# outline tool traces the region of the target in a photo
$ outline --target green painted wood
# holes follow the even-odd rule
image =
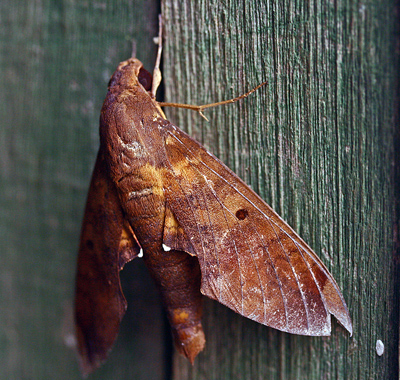
[[[395,263],[393,238],[395,230],[395,180],[393,169],[395,131],[398,126],[398,59],[396,48],[395,0],[339,1],[314,0],[244,1],[206,1],[165,0],[163,4],[165,27],[164,77],[166,101],[201,104],[232,98],[268,79],[269,85],[240,103],[206,111],[209,123],[195,113],[184,110],[167,110],[170,119],[202,142],[233,169],[288,221],[315,250],[334,275],[347,301],[354,324],[353,338],[334,320],[332,337],[315,338],[291,336],[251,322],[212,301],[206,301],[204,322],[207,341],[205,351],[200,354],[193,367],[178,355],[174,361],[174,379],[294,379],[398,379],[399,285],[399,270]],[[378,338],[385,344],[385,352],[380,358],[374,349]]]
[[[98,146],[98,121],[109,78],[120,61],[131,56],[132,40],[136,41],[138,57],[149,67],[153,66],[156,48],[151,40],[157,33],[158,2],[150,0],[132,2],[127,0],[105,1],[19,1],[1,0],[0,6],[0,160],[0,379],[81,379],[75,354],[70,347],[73,343],[71,319],[76,258],[81,224],[86,196]],[[164,326],[161,309],[156,290],[139,260],[130,264],[123,273],[123,280],[130,308],[124,321],[119,339],[106,364],[90,379],[165,379]]]

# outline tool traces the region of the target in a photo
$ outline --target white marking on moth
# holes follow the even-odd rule
[[[376,343],[376,351],[378,356],[382,356],[384,352],[384,343],[380,340],[378,339]]]
[[[171,249],[171,248],[164,244],[162,244],[163,250],[166,251],[170,251]]]
[[[144,253],[143,254],[143,249],[141,248],[138,254],[138,257],[141,258],[143,257]]]
[[[133,141],[128,143],[124,142],[120,136],[118,136],[120,144],[126,151],[130,152],[133,156],[137,158],[142,157],[146,155],[146,151],[142,145],[137,141]]]
[[[213,181],[206,178],[206,181],[209,186],[211,191],[213,194],[213,195],[217,197],[216,191],[214,189],[213,185],[214,185]]]
[[[149,187],[151,188],[147,188],[141,189],[143,190],[129,192],[129,199],[137,197],[140,197],[149,195],[153,193],[153,188]]]

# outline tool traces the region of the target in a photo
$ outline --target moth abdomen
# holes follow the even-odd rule
[[[185,356],[193,363],[194,359],[200,351],[204,348],[205,342],[204,334],[201,323],[202,311],[202,296],[200,292],[201,274],[200,267],[197,258],[189,255],[186,252],[175,250],[166,251],[160,247],[158,250],[150,250],[145,256],[145,262],[160,291],[164,305],[166,309],[176,347],[181,354]]]

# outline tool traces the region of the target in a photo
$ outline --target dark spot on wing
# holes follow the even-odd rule
[[[248,211],[245,209],[239,209],[238,211],[237,209],[235,216],[236,214],[236,217],[240,220],[244,220],[248,215]]]

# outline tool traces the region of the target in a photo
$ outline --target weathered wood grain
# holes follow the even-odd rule
[[[132,40],[136,41],[138,57],[149,67],[153,66],[156,49],[152,39],[157,33],[157,2],[153,1],[54,1],[14,2],[5,0],[0,2],[0,148],[0,357],[0,379],[81,379],[75,353],[67,346],[72,344],[72,312],[76,258],[78,248],[80,229],[89,182],[99,144],[98,133],[100,109],[107,91],[107,83],[119,62],[131,56]],[[107,363],[91,379],[164,379],[165,362],[163,342],[164,328],[160,303],[156,292],[144,266],[139,262],[127,267],[122,275],[130,307],[124,320],[120,337]]]
[[[348,304],[354,325],[354,334],[352,338],[334,321],[332,337],[310,338],[288,335],[257,325],[210,301],[205,304],[206,348],[192,367],[177,355],[174,364],[174,379],[398,379],[398,269],[395,265],[393,250],[395,193],[393,172],[394,136],[398,123],[395,118],[398,77],[395,32],[395,1],[369,1],[361,3],[344,0],[333,2],[314,0],[309,2],[297,1],[169,1],[163,2],[166,35],[164,65],[166,101],[202,104],[234,97],[268,79],[269,85],[240,103],[207,111],[208,123],[194,113],[182,110],[167,110],[170,119],[202,142],[249,183],[292,225],[320,256],[336,278]],[[378,338],[385,343],[385,352],[380,358],[374,349]]]

